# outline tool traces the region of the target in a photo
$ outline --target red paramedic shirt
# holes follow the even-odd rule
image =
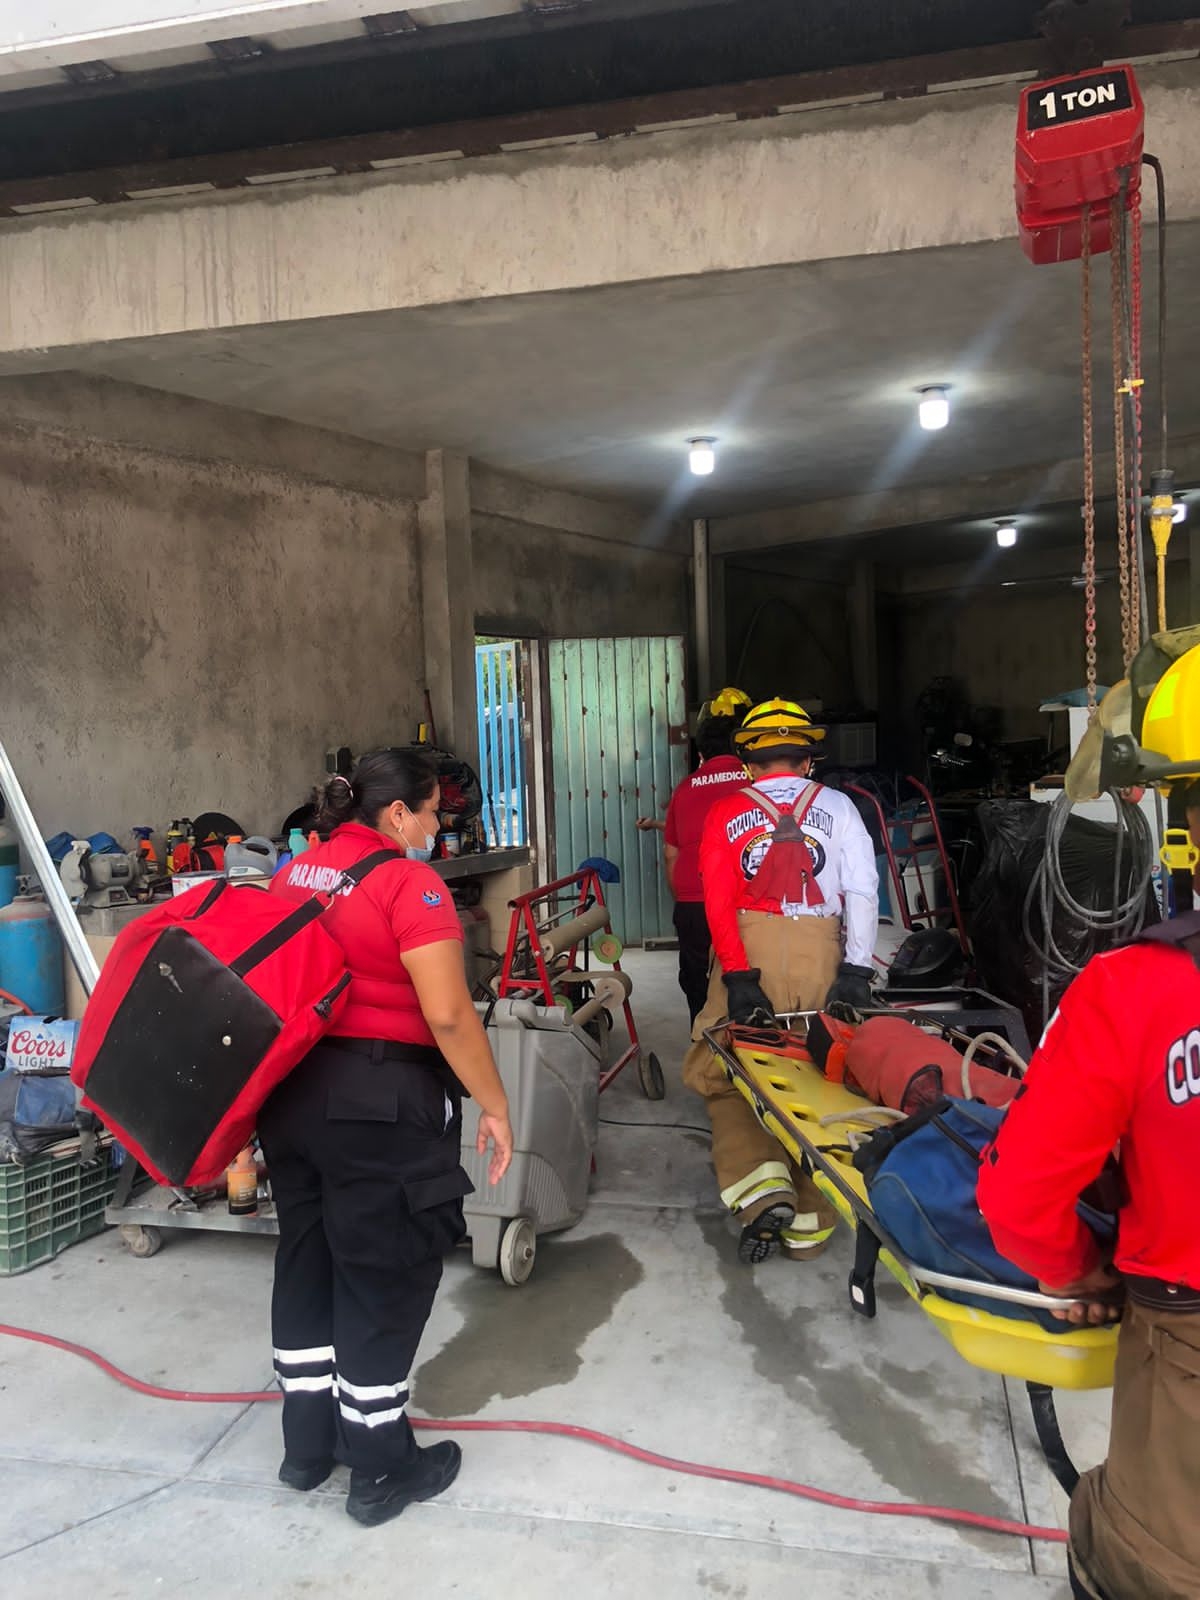
[[[667,810],[664,834],[665,843],[679,851],[674,870],[674,897],[679,902],[702,902],[703,896],[699,859],[700,844],[706,817],[715,802],[748,782],[744,764],[732,755],[705,760],[698,770],[682,781],[673,792]]]
[[[1061,1287],[1079,1280],[1100,1262],[1100,1251],[1075,1210],[1077,1197],[1095,1178],[1119,1141],[1122,1182],[1128,1198],[1120,1213],[1115,1265],[1122,1272],[1200,1289],[1200,1237],[1194,1206],[1200,1157],[1200,972],[1186,950],[1147,941],[1096,957],[1070,986],[1031,1063],[1026,1079],[981,1167],[977,1196],[998,1250],[1048,1285]]]
[[[347,1000],[333,1032],[341,1036],[435,1045],[434,1037],[423,1017],[415,988],[400,955],[436,942],[463,939],[460,921],[449,890],[428,864],[409,859],[397,849],[395,863],[380,864],[357,888],[338,897],[321,924],[343,948],[351,978]],[[389,844],[378,831],[355,822],[337,827],[329,841],[304,852],[275,874],[271,891],[291,900],[303,901],[316,891],[334,888],[342,871]]]

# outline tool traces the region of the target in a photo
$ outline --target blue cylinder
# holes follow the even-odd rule
[[[44,901],[21,896],[0,909],[0,987],[27,1006],[32,1013],[39,1015],[62,1015],[65,1009],[65,974],[62,944],[51,911]]]
[[[15,832],[2,821],[3,813],[0,808],[0,908],[9,904],[16,897],[18,870],[18,841]]]

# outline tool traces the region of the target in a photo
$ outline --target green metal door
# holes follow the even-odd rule
[[[621,870],[621,883],[605,891],[613,910],[612,927],[628,945],[672,934],[672,901],[662,873],[662,833],[637,831],[638,816],[663,819],[671,791],[686,774],[686,720],[683,639],[677,636],[549,641],[549,666],[556,865],[559,876],[571,873],[588,857],[607,857]]]

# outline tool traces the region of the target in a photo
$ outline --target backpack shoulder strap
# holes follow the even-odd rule
[[[353,866],[343,871],[342,882],[356,888],[372,872],[378,867],[392,861],[406,859],[393,849],[381,849],[370,854],[363,858]]]
[[[357,887],[373,870],[389,861],[402,859],[394,849],[375,851],[344,871],[335,890],[315,892],[274,928],[254,943],[236,960],[230,963],[230,969],[242,978],[330,908],[337,893],[346,887]]]
[[[792,813],[794,820],[798,826],[804,819],[814,804],[822,787],[819,783],[813,781],[806,792],[797,797]]]
[[[753,784],[749,784],[740,790],[739,793],[751,800],[763,810],[774,823],[778,823],[781,813],[774,803]]]

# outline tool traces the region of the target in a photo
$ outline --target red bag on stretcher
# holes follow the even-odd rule
[[[318,922],[337,894],[350,893],[374,867],[397,858],[394,850],[380,850],[345,871],[328,893],[318,894],[298,907],[253,886],[232,887],[224,880],[194,888],[128,925],[117,937],[85,1012],[70,1074],[83,1093],[83,1102],[157,1181],[175,1187],[214,1183],[253,1135],[258,1111],[271,1092],[331,1027],[344,1003],[350,978],[341,947]]]
[[[1001,1108],[1012,1102],[1021,1080],[965,1058],[950,1041],[936,1037],[902,1017],[872,1017],[858,1026],[844,1053],[845,1083],[879,1105],[911,1115],[926,1106],[935,1105],[949,1095]]]

